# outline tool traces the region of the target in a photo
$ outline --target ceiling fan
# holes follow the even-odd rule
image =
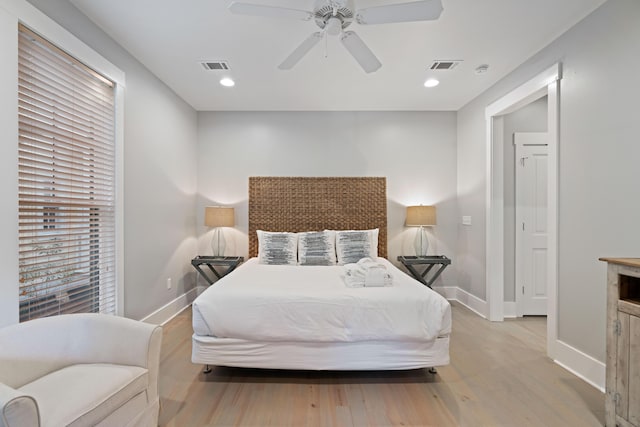
[[[441,15],[443,8],[440,0],[429,0],[400,3],[360,9],[354,9],[354,0],[315,0],[313,11],[309,11],[241,2],[234,2],[230,4],[229,9],[232,13],[244,15],[295,19],[308,21],[313,18],[316,24],[322,31],[315,32],[306,39],[280,64],[278,68],[284,70],[292,69],[313,47],[327,35],[334,36],[339,36],[341,42],[367,74],[379,69],[382,65],[378,59],[357,34],[352,31],[343,31],[355,21],[361,25],[372,25],[377,24],[435,20]]]

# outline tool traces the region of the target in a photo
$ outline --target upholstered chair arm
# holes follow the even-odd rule
[[[38,427],[40,424],[38,407],[34,398],[10,387],[0,382],[0,427]]]
[[[84,363],[107,363],[138,366],[148,368],[152,385],[157,379],[162,332],[160,327],[121,317],[97,314],[73,314],[56,316],[29,321],[0,329],[0,381],[12,387],[17,388],[44,375],[67,366]]]

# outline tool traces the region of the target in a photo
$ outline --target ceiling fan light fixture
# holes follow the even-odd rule
[[[235,86],[235,83],[233,79],[229,78],[223,78],[220,80],[220,84],[225,87],[231,87]]]
[[[339,34],[342,30],[342,22],[339,18],[335,17],[330,17],[327,21],[325,28],[326,32],[330,35],[335,36]]]
[[[432,78],[430,78],[425,81],[424,86],[428,88],[432,88],[438,86],[440,82],[439,81],[439,80]]]

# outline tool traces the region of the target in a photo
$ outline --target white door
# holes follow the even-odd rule
[[[547,315],[547,182],[548,176],[547,133],[514,133],[514,139],[516,158],[516,277],[516,306],[518,315]]]

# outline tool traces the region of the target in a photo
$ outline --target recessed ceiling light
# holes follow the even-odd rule
[[[220,84],[223,86],[228,87],[233,87],[235,84],[234,80],[233,80],[230,78],[224,78],[220,80]]]
[[[440,82],[436,79],[431,78],[427,80],[426,80],[424,84],[424,86],[428,88],[432,88],[438,86]]]
[[[489,67],[490,66],[486,64],[482,64],[475,68],[475,74],[480,75],[480,74],[484,74],[488,71]]]

